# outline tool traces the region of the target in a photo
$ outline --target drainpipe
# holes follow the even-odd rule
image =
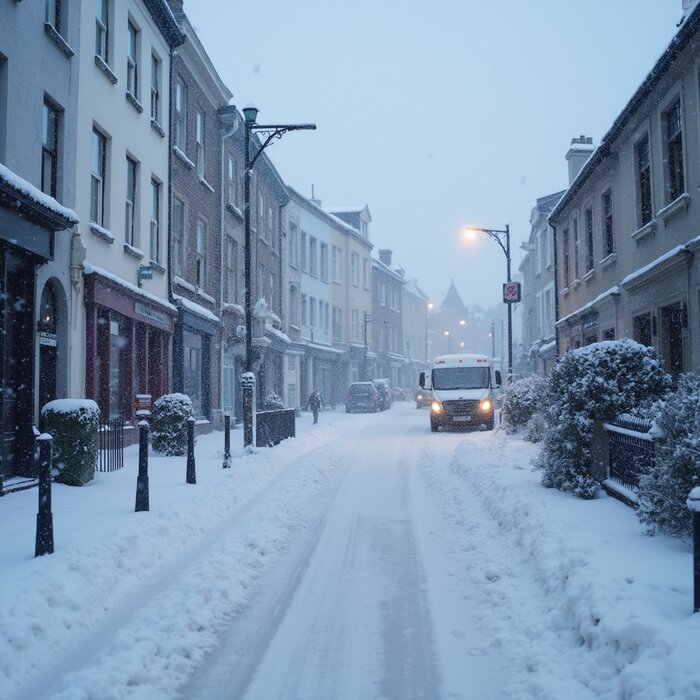
[[[221,137],[221,145],[220,216],[221,235],[220,254],[220,306],[219,310],[220,324],[220,371],[219,375],[220,391],[220,405],[222,412],[222,422],[224,413],[224,329],[223,325],[224,311],[224,266],[226,237],[225,230],[225,142],[238,131],[240,124],[238,118],[234,116],[233,126],[230,131],[224,133]],[[234,105],[230,105],[220,111],[221,117],[232,113],[236,115],[237,111]]]

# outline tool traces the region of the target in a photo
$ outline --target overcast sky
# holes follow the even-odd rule
[[[309,197],[312,189],[324,205],[368,205],[373,219],[370,233],[375,249],[392,248],[395,259],[438,305],[453,279],[465,303],[490,306],[500,300],[506,258],[496,244],[485,237],[468,246],[460,233],[469,224],[499,230],[510,224],[514,273],[523,257],[519,246],[529,235],[529,218],[536,199],[568,186],[565,156],[572,137],[583,134],[599,141],[672,38],[682,11],[682,0],[435,0],[430,4],[413,0],[267,0],[263,3],[185,0],[184,8],[239,109],[252,101],[259,107],[259,123],[316,122],[317,131],[289,133],[266,151],[285,181]]]

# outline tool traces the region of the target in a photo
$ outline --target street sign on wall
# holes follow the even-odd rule
[[[516,303],[521,301],[521,286],[519,282],[508,282],[503,284],[503,303]]]

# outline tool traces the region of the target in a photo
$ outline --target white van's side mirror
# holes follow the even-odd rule
[[[425,372],[421,372],[419,375],[419,386],[422,388],[424,388],[425,384]]]
[[[500,387],[502,383],[501,374],[500,370],[495,370],[495,377],[496,387]]]

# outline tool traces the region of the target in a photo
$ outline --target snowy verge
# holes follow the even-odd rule
[[[643,534],[633,510],[606,496],[588,502],[542,487],[539,476],[531,470],[530,461],[539,447],[500,434],[496,436],[497,448],[489,460],[475,464],[471,456],[474,447],[466,441],[455,450],[450,467],[480,499],[487,512],[525,555],[554,612],[559,613],[565,627],[573,629],[581,649],[589,652],[580,657],[585,666],[586,683],[598,698],[629,698],[654,700],[665,697],[700,698],[700,670],[695,652],[700,642],[700,615],[692,615],[692,575],[690,549],[684,542],[663,536],[651,538]]]

